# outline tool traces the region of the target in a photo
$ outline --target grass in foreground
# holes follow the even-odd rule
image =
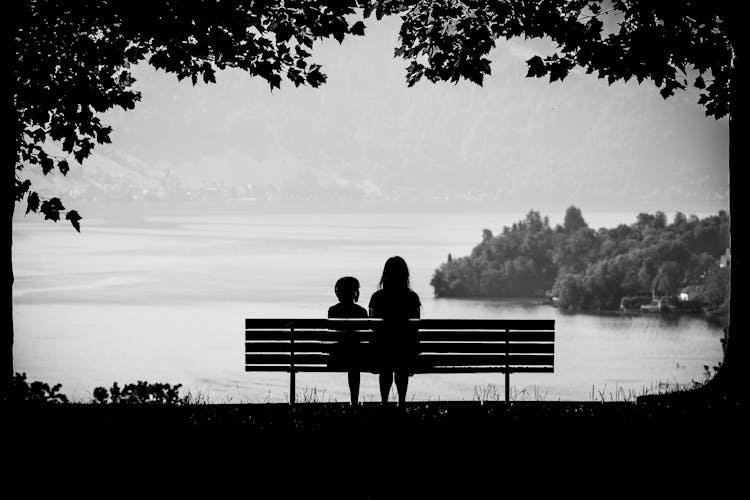
[[[115,381],[109,389],[102,387],[95,388],[90,399],[73,403],[86,404],[109,404],[168,405],[172,406],[222,404],[268,404],[272,402],[270,391],[264,399],[260,401],[249,399],[236,400],[230,396],[226,396],[220,401],[212,401],[208,392],[188,392],[184,395],[179,395],[183,384],[153,383],[142,381],[121,386]],[[640,391],[615,386],[614,391],[608,390],[606,384],[600,389],[592,385],[590,402],[636,402],[640,396],[654,396],[688,392],[706,385],[720,368],[720,364],[711,371],[709,366],[704,366],[703,379],[687,384],[660,382],[649,387],[644,386]],[[41,381],[28,382],[26,373],[15,373],[11,401],[18,403],[71,403],[67,396],[61,392],[61,383],[53,386]],[[510,402],[552,402],[547,392],[534,385],[522,389],[512,386],[509,391]],[[340,403],[335,395],[317,387],[304,387],[295,394],[295,401],[299,403]],[[492,384],[481,386],[475,385],[471,401],[483,403],[505,401],[504,387]],[[373,404],[377,402],[372,395],[365,395],[362,402]],[[391,393],[391,400],[396,400],[395,389]],[[289,402],[289,394],[285,393],[286,402]],[[413,394],[410,403],[416,403]],[[434,402],[428,400],[421,403]]]

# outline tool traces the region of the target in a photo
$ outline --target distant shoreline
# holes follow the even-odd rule
[[[318,201],[285,201],[263,202],[240,199],[196,200],[101,200],[69,199],[63,195],[61,199],[66,208],[74,208],[81,212],[85,209],[121,209],[136,213],[156,211],[185,213],[199,212],[208,208],[219,211],[259,214],[303,214],[312,213],[321,214],[362,213],[366,214],[389,213],[413,213],[456,214],[489,213],[521,215],[525,214],[525,209],[498,205],[488,202],[468,202],[426,201],[420,202],[395,200],[374,202],[346,200],[332,202]],[[722,210],[729,212],[729,206],[720,205],[685,208],[684,206],[674,207],[653,206],[648,205],[635,210],[632,206],[612,207],[601,207],[591,206],[586,208],[589,214],[596,213],[635,215],[640,212],[663,211],[668,214],[679,211],[686,214],[705,215],[715,214]],[[566,207],[555,205],[541,206],[541,211],[555,214],[564,215]]]
[[[435,299],[443,300],[458,301],[512,302],[526,305],[545,306],[549,306],[559,310],[562,314],[571,315],[579,314],[597,316],[622,316],[629,317],[633,316],[658,317],[680,317],[684,316],[695,317],[701,317],[718,326],[725,326],[728,322],[728,314],[715,314],[704,311],[672,311],[650,312],[633,309],[622,310],[620,309],[585,309],[569,310],[560,308],[554,305],[543,297],[529,297],[525,296],[507,297],[437,297],[436,295]]]

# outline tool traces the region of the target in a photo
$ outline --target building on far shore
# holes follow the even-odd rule
[[[731,266],[731,253],[730,248],[726,248],[724,255],[721,256],[719,262],[719,266],[720,268],[729,267]]]
[[[689,285],[684,287],[680,290],[679,297],[680,302],[686,302],[691,300],[695,300],[699,297],[702,287],[699,285]]]

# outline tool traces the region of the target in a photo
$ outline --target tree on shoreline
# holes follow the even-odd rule
[[[692,216],[689,223],[679,218],[671,225],[663,225],[666,218],[663,213],[639,214],[634,223],[610,229],[604,228],[594,231],[587,226],[579,208],[572,206],[567,209],[564,224],[551,228],[546,216],[543,223],[538,212],[530,211],[525,219],[505,228],[495,237],[489,229],[484,229],[482,241],[472,250],[471,255],[443,263],[434,273],[431,283],[438,297],[539,297],[551,289],[558,298],[560,307],[573,310],[617,310],[625,297],[676,296],[682,287],[690,285],[702,288],[707,275],[719,268],[719,261],[729,244],[729,222],[727,212],[701,219]],[[717,284],[712,286],[714,296],[728,293]]]
[[[707,115],[718,118],[729,115],[730,137],[730,183],[735,189],[742,151],[738,136],[744,114],[744,54],[739,53],[740,9],[729,2],[609,0],[486,2],[470,0],[355,0],[310,2],[290,0],[283,2],[228,0],[176,0],[165,2],[143,2],[30,0],[13,6],[4,18],[8,58],[11,68],[5,104],[9,118],[8,151],[13,157],[4,185],[10,210],[4,231],[12,237],[12,219],[16,203],[26,201],[26,211],[41,211],[46,219],[58,221],[62,214],[79,230],[80,214],[66,209],[59,198],[42,199],[20,172],[28,166],[41,168],[43,173],[68,173],[72,161],[82,163],[96,145],[108,142],[111,130],[97,115],[115,106],[131,109],[140,96],[132,90],[133,78],[128,68],[144,58],[153,66],[194,81],[212,82],[216,71],[232,66],[267,80],[272,89],[280,86],[283,77],[298,85],[318,86],[326,81],[319,65],[310,62],[313,40],[332,37],[340,42],[347,36],[364,34],[364,23],[353,18],[396,14],[403,20],[395,55],[410,62],[405,79],[409,87],[424,77],[431,82],[468,80],[481,85],[491,66],[487,55],[499,38],[548,38],[557,45],[549,56],[529,58],[527,76],[563,80],[572,68],[579,67],[611,82],[632,79],[653,81],[664,99],[689,86],[698,89]],[[738,317],[731,325],[726,357],[718,376],[723,388],[739,395],[741,377],[739,358],[746,350],[744,336],[735,334],[747,320]],[[0,398],[7,393],[13,373],[12,349],[13,343],[12,302],[8,303],[0,353]],[[6,285],[12,293],[13,277],[11,245],[5,245]],[[732,273],[743,277],[745,267],[741,259],[733,264]],[[733,253],[745,255],[740,246]]]

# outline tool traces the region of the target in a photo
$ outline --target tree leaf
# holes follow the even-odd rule
[[[54,166],[53,160],[48,156],[46,154],[42,154],[40,159],[41,163],[41,166],[43,174],[46,175],[51,171]]]
[[[18,178],[15,181],[15,200],[20,201],[28,191],[31,185],[31,180],[27,179],[22,182],[20,182]]]
[[[528,70],[527,77],[542,77],[547,73],[547,69],[544,62],[540,56],[535,56],[530,59],[526,61],[529,69]]]
[[[48,200],[44,200],[41,204],[40,210],[44,215],[45,220],[52,220],[56,222],[60,220],[60,211],[64,210],[64,207],[59,199],[55,197]]]
[[[361,21],[357,21],[356,23],[352,25],[349,31],[352,34],[358,36],[364,36],[365,32],[365,24]]]
[[[553,82],[559,79],[562,81],[567,76],[569,71],[567,66],[561,61],[556,62],[556,63],[549,65],[550,82]]]
[[[58,168],[63,175],[66,176],[69,170],[69,166],[67,161],[65,160],[60,160],[58,163]]]
[[[281,84],[281,76],[277,74],[273,73],[267,76],[266,79],[269,83],[272,91],[275,88],[280,88]]]
[[[69,136],[66,136],[63,142],[63,151],[67,152],[68,153],[72,153],[72,152],[74,148],[75,140],[74,136],[73,136],[67,135]]]
[[[216,83],[215,75],[215,71],[209,66],[204,65],[203,70],[203,79],[204,83],[208,84],[209,83]]]
[[[66,215],[66,219],[69,220],[78,233],[79,231],[80,233],[80,226],[79,222],[82,218],[78,213],[78,212],[74,210],[69,210]]]
[[[27,198],[27,206],[26,215],[30,212],[36,213],[38,211],[40,200],[37,192],[31,192]]]
[[[316,89],[320,84],[325,83],[327,76],[320,71],[320,66],[316,65],[311,65],[311,71],[306,75],[306,79],[309,85]]]

